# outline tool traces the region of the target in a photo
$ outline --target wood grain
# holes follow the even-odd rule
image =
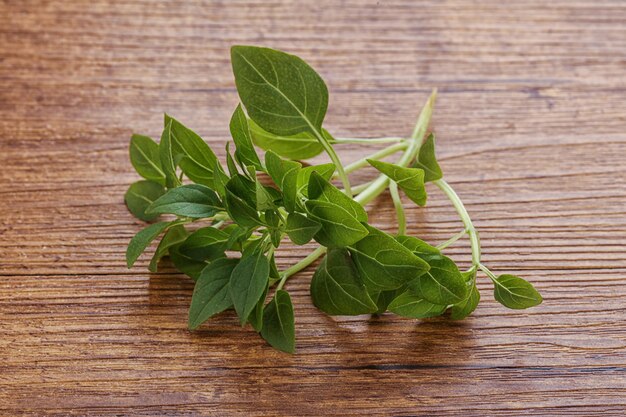
[[[219,415],[451,415],[623,416],[626,409],[626,3],[606,0],[544,1],[298,1],[22,1],[2,0],[0,12],[0,208],[0,414],[8,416]],[[444,173],[463,198],[481,234],[485,261],[496,273],[516,272],[533,282],[546,298],[541,307],[521,312],[506,310],[493,301],[489,282],[479,281],[483,301],[473,317],[459,323],[443,319],[415,321],[393,317],[328,318],[312,307],[307,289],[312,271],[303,272],[288,283],[296,310],[297,354],[291,356],[274,351],[249,329],[241,329],[232,314],[225,314],[193,334],[186,330],[186,312],[193,284],[166,265],[158,274],[149,274],[145,257],[130,271],[124,267],[124,246],[141,225],[124,209],[123,192],[136,177],[127,159],[127,144],[132,131],[158,136],[164,110],[191,126],[219,151],[228,138],[227,121],[237,99],[229,63],[230,44],[260,44],[286,49],[307,59],[328,81],[331,100],[326,126],[337,136],[403,135],[410,132],[417,110],[434,86],[440,91],[434,122]],[[436,243],[446,239],[461,227],[454,212],[433,187],[427,208],[409,210],[410,231]],[[393,207],[385,202],[371,205],[377,224],[391,230]],[[280,251],[280,266],[292,265],[311,248],[292,248]],[[347,162],[367,153],[363,146],[339,149]],[[458,260],[470,260],[465,242],[448,251]]]

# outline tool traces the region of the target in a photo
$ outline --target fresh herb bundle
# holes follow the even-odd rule
[[[235,46],[230,50],[235,81],[241,102],[229,122],[235,148],[233,154],[226,145],[226,170],[203,138],[167,114],[160,144],[145,136],[133,135],[130,145],[130,159],[137,172],[145,179],[132,184],[124,198],[132,215],[149,222],[161,215],[172,215],[176,218],[150,224],[131,240],[126,255],[129,269],[155,238],[162,237],[148,267],[155,272],[160,259],[168,255],[176,267],[196,281],[189,313],[189,328],[193,330],[215,314],[234,308],[242,325],[249,323],[266,341],[279,350],[293,352],[295,348],[294,311],[289,293],[283,288],[288,278],[324,256],[312,278],[310,289],[314,305],[329,315],[380,314],[388,310],[400,316],[419,319],[441,315],[448,310],[452,319],[462,319],[474,311],[481,297],[476,287],[476,274],[480,269],[494,283],[494,298],[508,308],[522,309],[541,304],[542,298],[529,282],[513,275],[495,275],[482,263],[479,237],[465,208],[455,191],[444,179],[435,155],[435,137],[427,131],[437,92],[430,95],[409,138],[337,139],[322,127],[328,103],[328,90],[322,78],[300,58],[280,51],[252,46]],[[406,233],[406,221],[399,190],[420,207],[426,204],[425,182],[431,182],[446,194],[462,220],[463,230],[436,247]],[[364,206],[389,188],[397,216],[397,235],[390,235],[370,225]],[[275,264],[275,252],[287,237],[298,246],[314,240],[321,245],[298,263],[280,272]],[[390,144],[365,159],[343,166],[333,146],[349,143]],[[472,267],[464,272],[441,251],[467,234],[471,243]],[[352,187],[347,174],[369,165],[381,173],[374,181]],[[332,163],[304,166],[295,160],[309,159],[325,151]],[[402,153],[394,164],[380,160],[397,153]],[[256,152],[254,144],[267,151],[262,160]],[[331,183],[333,178],[341,182],[342,190]],[[270,178],[273,184],[260,180],[259,174]],[[188,229],[187,224],[207,224]]]

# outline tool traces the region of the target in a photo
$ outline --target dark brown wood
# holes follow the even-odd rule
[[[619,1],[344,1],[156,2],[144,0],[39,1],[0,1],[0,323],[0,415],[30,415],[404,415],[625,415],[626,405],[626,5]],[[136,178],[126,156],[129,137],[133,130],[158,137],[164,110],[193,127],[220,151],[228,138],[227,121],[237,101],[229,61],[230,44],[263,44],[292,51],[309,61],[327,80],[331,96],[327,127],[338,136],[404,135],[410,132],[417,110],[434,86],[440,92],[433,122],[444,172],[465,202],[482,236],[484,260],[496,273],[517,272],[535,284],[545,297],[544,305],[527,311],[509,311],[493,302],[489,281],[479,281],[483,301],[473,317],[459,323],[443,319],[413,321],[390,316],[330,319],[311,306],[308,291],[310,269],[288,282],[296,310],[297,353],[292,356],[273,351],[252,330],[239,328],[232,314],[224,314],[194,334],[186,331],[186,315],[193,284],[169,267],[149,275],[145,256],[130,272],[123,263],[127,242],[141,226],[124,208],[123,193]],[[455,213],[434,187],[426,209],[409,209],[410,231],[436,243],[445,240],[461,227]],[[392,230],[393,207],[385,202],[370,206],[377,224]],[[279,263],[284,267],[298,261],[311,247],[280,250]],[[363,146],[339,149],[347,162],[367,153]],[[448,251],[458,260],[470,259],[466,241]]]

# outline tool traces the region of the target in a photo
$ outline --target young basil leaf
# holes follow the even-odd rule
[[[135,134],[131,138],[129,150],[131,163],[139,175],[146,179],[165,186],[165,174],[161,167],[161,162],[159,154],[159,145],[149,137]]]
[[[367,161],[375,168],[379,171],[384,174],[396,183],[412,201],[421,206],[426,205],[427,196],[424,184],[424,170],[417,168],[412,168],[402,167],[394,164],[381,161],[367,159]]]
[[[303,168],[298,172],[297,185],[297,191],[308,197],[308,185],[310,177],[313,172],[317,172],[324,180],[329,181],[332,177],[335,170],[335,165],[332,163],[328,163],[324,164],[308,166]]]
[[[248,322],[256,332],[260,332],[263,326],[263,318],[265,305],[265,301],[267,297],[267,294],[269,290],[269,279],[266,287],[261,297],[257,303],[254,309],[252,310],[248,319]]]
[[[330,315],[357,315],[377,312],[377,306],[370,297],[365,286],[359,276],[348,251],[344,249],[330,249],[318,267],[312,279],[310,290],[314,305],[321,310]]]
[[[412,291],[407,290],[394,299],[388,307],[391,312],[400,316],[411,318],[426,318],[441,315],[446,309],[446,305],[436,305],[425,300],[416,295]]]
[[[416,161],[414,165],[424,170],[424,182],[430,182],[442,178],[443,174],[441,169],[437,161],[435,154],[434,134],[431,133],[427,138],[421,147]]]
[[[278,290],[273,299],[266,307],[263,316],[263,325],[261,331],[261,335],[270,345],[279,350],[289,353],[293,353],[295,349],[295,324],[293,307],[289,293],[283,290]]]
[[[208,187],[198,184],[191,184],[178,187],[170,190],[165,194],[154,202],[145,212],[149,214],[174,214],[180,216],[195,218],[200,218],[211,217],[223,209],[220,201],[216,193]]]
[[[153,202],[164,194],[165,190],[163,186],[155,182],[142,180],[132,184],[127,191],[124,197],[125,202],[130,212],[136,217],[142,220],[147,221],[155,219],[159,214],[146,214],[145,211]]]
[[[390,235],[366,224],[368,235],[351,246],[349,248],[361,277],[370,291],[375,292],[396,289],[428,271],[429,265],[397,241]]]
[[[278,248],[281,242],[282,238],[282,232],[280,228],[280,219],[278,213],[274,210],[266,210],[264,215],[265,223],[267,224],[271,242],[274,247]]]
[[[513,275],[505,274],[500,276],[494,281],[495,286],[494,291],[494,298],[503,305],[511,309],[523,309],[539,305],[543,301],[542,297],[536,289],[528,281]]]
[[[227,166],[229,174],[232,176],[239,174],[239,171],[231,153],[230,152],[230,142],[227,142],[225,148],[226,152]]]
[[[440,250],[422,240],[412,236],[401,235],[396,237],[396,240],[408,249],[420,257],[424,255],[440,255]]]
[[[200,261],[208,260],[211,261],[223,257],[226,250],[229,238],[228,234],[214,227],[209,227],[211,226],[198,229],[189,235],[189,236],[181,246],[181,250],[192,259]]]
[[[190,330],[194,330],[211,317],[231,307],[232,303],[229,288],[230,277],[239,260],[237,259],[221,258],[212,263],[203,270],[195,284],[189,312],[188,326]]]
[[[301,59],[293,55],[271,49],[251,46],[232,46],[231,51],[231,58],[235,81],[239,95],[251,118],[265,130],[277,135],[293,135],[305,131],[316,130],[320,132],[328,103],[328,91],[323,80],[310,66]]]
[[[265,290],[269,277],[269,260],[262,252],[258,251],[257,252],[243,256],[238,264],[232,272],[230,280],[230,293],[236,310],[242,325],[246,323],[251,312],[254,308]]]
[[[176,173],[176,166],[174,161],[171,129],[172,131],[172,122],[170,119],[166,124],[166,125],[162,134],[159,146],[159,154],[161,163],[161,167],[165,176],[165,183],[168,188],[180,187],[181,183]]]
[[[226,188],[234,194],[243,200],[252,208],[256,208],[257,204],[256,195],[256,183],[250,179],[243,175],[239,174],[234,174],[226,184]]]
[[[475,286],[472,286],[469,292],[469,297],[459,303],[452,306],[450,310],[450,318],[454,320],[459,320],[464,318],[470,315],[476,308],[480,300],[480,294]]]
[[[177,225],[170,228],[165,234],[158,246],[150,262],[149,269],[152,273],[157,272],[158,263],[160,259],[168,254],[170,248],[184,241],[187,237],[187,231],[183,225]]]
[[[218,159],[207,143],[196,133],[175,119],[166,114],[165,117],[166,122],[171,121],[171,127],[172,143],[174,155],[174,162],[179,164],[183,172],[193,181],[213,188],[213,166]]]
[[[146,249],[154,239],[155,239],[169,227],[173,225],[174,222],[158,222],[160,223],[155,223],[143,229],[132,238],[127,248],[126,255],[127,267],[131,268],[137,259]]]
[[[422,298],[431,303],[441,305],[446,305],[455,304],[465,300],[468,294],[468,289],[464,278],[453,260],[443,255],[425,255],[421,257],[430,264],[430,269],[425,273],[410,283],[411,289]]]
[[[283,201],[286,209],[291,213],[295,208],[297,196],[297,183],[298,173],[301,168],[301,164],[297,162],[281,159],[278,155],[271,151],[268,151],[265,156],[266,168],[268,173],[274,182],[283,193]]]
[[[187,255],[181,248],[182,244],[178,244],[169,248],[169,255],[172,262],[177,269],[191,278],[195,281],[198,279],[201,273],[207,266],[209,262],[195,260]]]
[[[314,235],[314,239],[323,246],[330,247],[345,247],[351,245],[368,235],[368,229],[343,207],[337,204],[331,202],[314,200],[309,200],[305,203],[309,218],[321,224],[320,230]]]
[[[349,213],[352,217],[361,222],[367,222],[368,219],[367,214],[363,206],[348,196],[326,180],[318,172],[313,171],[310,175],[308,186],[308,197],[313,200],[318,201],[322,201],[334,204],[340,206]]]
[[[299,245],[303,245],[309,242],[321,227],[321,224],[299,213],[294,212],[294,213],[289,214],[287,218],[285,231],[293,243]]]
[[[243,169],[248,166],[254,166],[258,171],[263,171],[264,169],[253,146],[250,131],[248,124],[248,120],[240,104],[238,105],[230,120],[230,131],[236,147],[235,153],[235,157]]]
[[[284,136],[276,135],[266,131],[256,124],[253,120],[249,119],[248,121],[253,142],[266,151],[271,150],[284,158],[295,160],[302,160],[311,158],[319,154],[323,151],[323,147],[317,139],[314,134],[307,131],[290,136]],[[330,141],[330,136],[326,130],[322,128],[322,135]]]

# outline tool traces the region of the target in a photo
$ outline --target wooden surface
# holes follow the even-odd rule
[[[37,1],[0,0],[0,72],[0,415],[299,415],[565,415],[625,415],[626,409],[626,3],[619,1],[480,1],[292,1],[154,2],[145,0]],[[130,272],[124,265],[125,246],[141,225],[124,209],[123,194],[136,177],[128,161],[127,146],[132,131],[159,136],[164,110],[194,128],[219,151],[228,138],[227,122],[237,100],[229,62],[229,46],[236,43],[259,44],[285,49],[306,58],[326,79],[331,93],[327,129],[339,136],[407,135],[418,109],[434,86],[441,92],[433,121],[444,173],[464,200],[481,234],[485,262],[497,273],[516,272],[533,282],[546,298],[541,307],[517,313],[494,303],[490,282],[480,279],[483,301],[474,315],[461,323],[442,319],[415,321],[391,316],[332,319],[313,308],[308,293],[310,270],[288,281],[296,312],[297,354],[291,356],[274,351],[250,329],[241,329],[232,314],[224,314],[194,334],[186,331],[186,316],[193,283],[167,266],[158,274],[148,274],[146,257]],[[461,228],[454,211],[433,187],[428,208],[409,211],[410,230],[437,244]],[[389,203],[370,206],[378,225],[389,227],[394,211]],[[311,249],[280,250],[279,265],[289,266]],[[347,162],[367,153],[363,147],[339,149]],[[468,264],[469,252],[466,241],[448,252]]]

